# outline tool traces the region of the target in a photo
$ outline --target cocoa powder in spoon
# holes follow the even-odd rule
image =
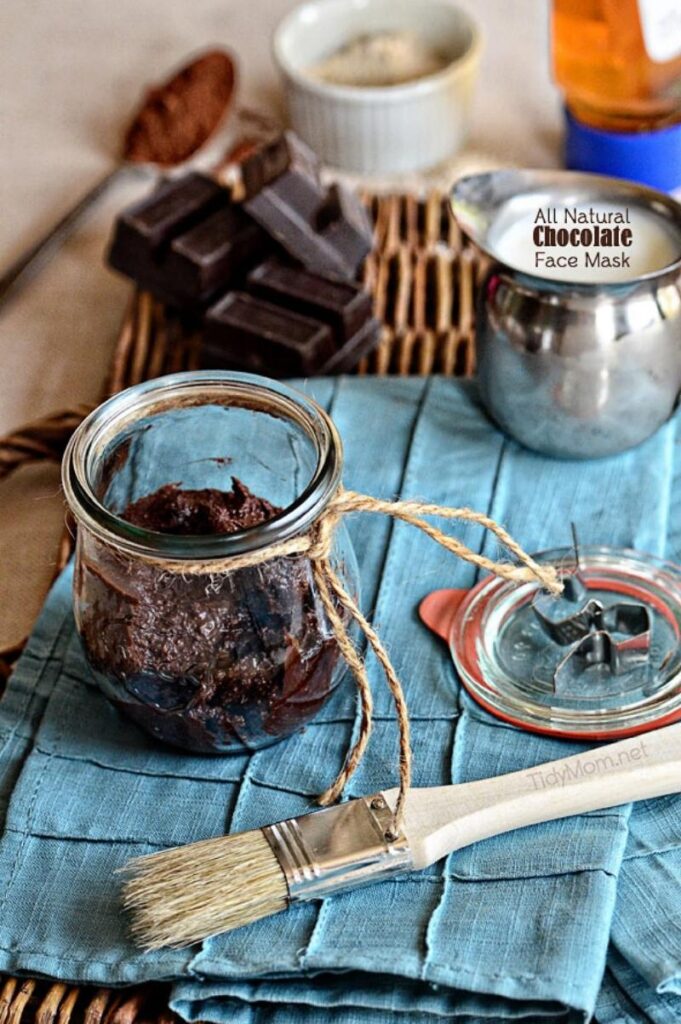
[[[125,160],[136,163],[152,163],[168,167],[185,161],[204,145],[225,117],[233,99],[236,81],[236,71],[234,61],[225,51],[215,49],[201,54],[162,84],[149,89],[125,136],[123,154]]]

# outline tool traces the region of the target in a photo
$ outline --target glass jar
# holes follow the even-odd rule
[[[553,50],[556,79],[563,90],[571,113],[581,121],[596,128],[617,131],[650,131],[679,123],[681,119],[681,11],[677,0],[553,0]]]
[[[63,486],[78,528],[74,588],[75,621],[96,681],[113,703],[156,738],[194,752],[241,752],[266,746],[304,727],[329,699],[345,670],[333,631],[325,614],[307,555],[282,556],[229,572],[229,558],[268,548],[309,531],[325,511],[341,480],[342,444],[332,421],[317,403],[284,384],[248,374],[206,371],[176,374],[138,385],[106,401],[76,430],[63,459]],[[358,575],[354,554],[342,522],[335,531],[331,560],[347,591],[358,600]],[[224,527],[220,516],[231,501],[229,521]]]
[[[681,188],[681,5],[678,0],[553,0],[552,36],[555,78],[565,98],[565,159],[567,168],[633,180],[673,194]]]

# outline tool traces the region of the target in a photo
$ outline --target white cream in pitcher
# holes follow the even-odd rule
[[[654,212],[607,201],[571,204],[562,198],[558,201],[536,194],[527,194],[513,198],[503,206],[490,228],[489,243],[499,259],[517,270],[553,280],[587,283],[610,283],[627,282],[662,269],[681,257],[679,241],[663,218]]]

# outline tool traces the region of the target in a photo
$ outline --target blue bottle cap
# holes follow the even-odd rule
[[[681,124],[649,132],[620,133],[593,128],[579,121],[566,109],[565,163],[568,169],[599,173],[635,181],[663,191],[673,191],[681,187]]]

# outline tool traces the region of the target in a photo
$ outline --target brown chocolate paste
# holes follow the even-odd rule
[[[228,752],[261,747],[300,728],[316,714],[332,690],[339,651],[315,590],[309,560],[304,557],[279,558],[220,577],[171,573],[107,547],[98,550],[96,566],[84,556],[77,588],[80,595],[80,629],[88,657],[106,692],[123,711],[163,741],[197,752]],[[232,490],[184,490],[172,483],[128,505],[121,517],[133,524],[156,532],[187,535],[228,534],[266,522],[281,511],[233,477]]]
[[[127,506],[122,517],[128,522],[151,531],[180,535],[229,534],[259,525],[271,519],[282,511],[264,499],[256,496],[236,477],[232,477],[232,490],[228,492],[215,489],[183,490],[176,484],[169,484]]]
[[[165,166],[175,165],[189,158],[207,141],[225,115],[233,97],[236,77],[234,61],[222,50],[212,50],[203,54],[184,67],[166,82],[149,90],[125,136],[123,154],[125,160],[141,163],[150,162]]]

